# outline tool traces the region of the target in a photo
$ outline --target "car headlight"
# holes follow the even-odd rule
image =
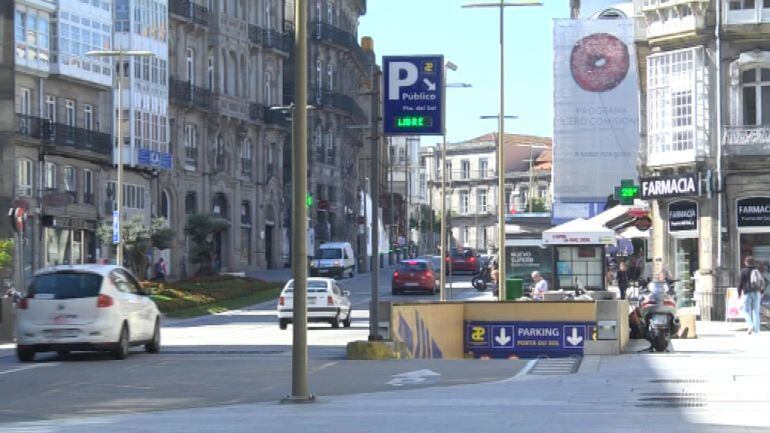
[[[337,267],[339,267],[340,266],[340,262],[334,262],[334,266]]]

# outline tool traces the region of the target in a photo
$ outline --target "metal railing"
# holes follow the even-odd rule
[[[765,146],[770,145],[770,126],[728,126],[724,128],[724,145],[739,146]]]
[[[347,49],[358,63],[363,67],[373,64],[370,58],[359,44],[356,35],[345,30],[327,23],[319,22],[314,22],[309,25],[310,37],[316,40],[333,44]]]
[[[256,45],[262,45],[263,41],[263,37],[264,29],[258,26],[253,24],[249,24],[249,38],[250,42]]]
[[[17,132],[23,135],[44,140],[44,144],[70,147],[74,149],[94,152],[102,155],[111,156],[112,154],[111,135],[109,134],[68,125],[50,122],[50,120],[33,116],[21,114],[17,114]]]
[[[287,32],[286,34],[273,30],[263,30],[262,39],[262,44],[267,48],[273,49],[287,54],[291,51],[293,43],[293,36]]]
[[[319,89],[317,85],[312,82],[308,84],[308,104],[319,107],[335,109],[346,112],[352,117],[355,122],[362,122],[366,120],[366,116],[355,100],[351,97],[343,93]]]
[[[169,77],[169,94],[171,99],[181,104],[205,110],[210,110],[212,101],[212,91],[192,84],[188,81],[184,81],[174,77]]]
[[[259,120],[264,120],[265,116],[265,106],[261,104],[251,102],[249,105],[249,118],[254,121]]]
[[[208,9],[189,0],[170,0],[168,6],[171,13],[191,21],[196,24],[204,26],[208,26],[211,14]]]

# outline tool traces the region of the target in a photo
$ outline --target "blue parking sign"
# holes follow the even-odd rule
[[[582,325],[564,325],[563,328],[563,347],[566,349],[583,349],[584,344],[586,337],[586,326]]]
[[[431,55],[427,56],[383,56],[384,90],[383,100],[384,104],[383,117],[385,135],[444,135],[443,103],[444,77],[444,59],[442,55]]]

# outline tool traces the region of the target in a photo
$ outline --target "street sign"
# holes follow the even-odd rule
[[[633,179],[622,179],[619,187],[615,187],[615,199],[619,201],[623,205],[633,205],[635,199],[640,198],[640,189],[638,185],[635,185]]]
[[[596,327],[594,323],[566,322],[497,322],[467,321],[465,325],[464,352],[475,358],[532,358],[541,356],[556,357],[566,357],[577,354],[582,354],[586,340],[595,339]]]
[[[113,232],[112,241],[114,245],[120,243],[120,212],[116,210],[113,213]]]
[[[444,60],[442,55],[432,55],[428,56],[383,56],[384,80],[384,135],[440,135],[444,133],[442,95],[444,86],[443,79]]]

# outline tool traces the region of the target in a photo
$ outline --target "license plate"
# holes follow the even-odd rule
[[[418,285],[418,283],[410,282],[412,283],[406,283],[406,286],[411,287],[419,286]]]
[[[70,338],[77,337],[78,333],[77,329],[60,329],[58,330],[48,330],[44,331],[44,335],[49,338]]]
[[[458,260],[460,259],[456,260],[456,263],[465,263],[465,260]]]
[[[666,315],[656,315],[652,316],[652,324],[658,326],[664,326],[668,324],[668,316]]]

